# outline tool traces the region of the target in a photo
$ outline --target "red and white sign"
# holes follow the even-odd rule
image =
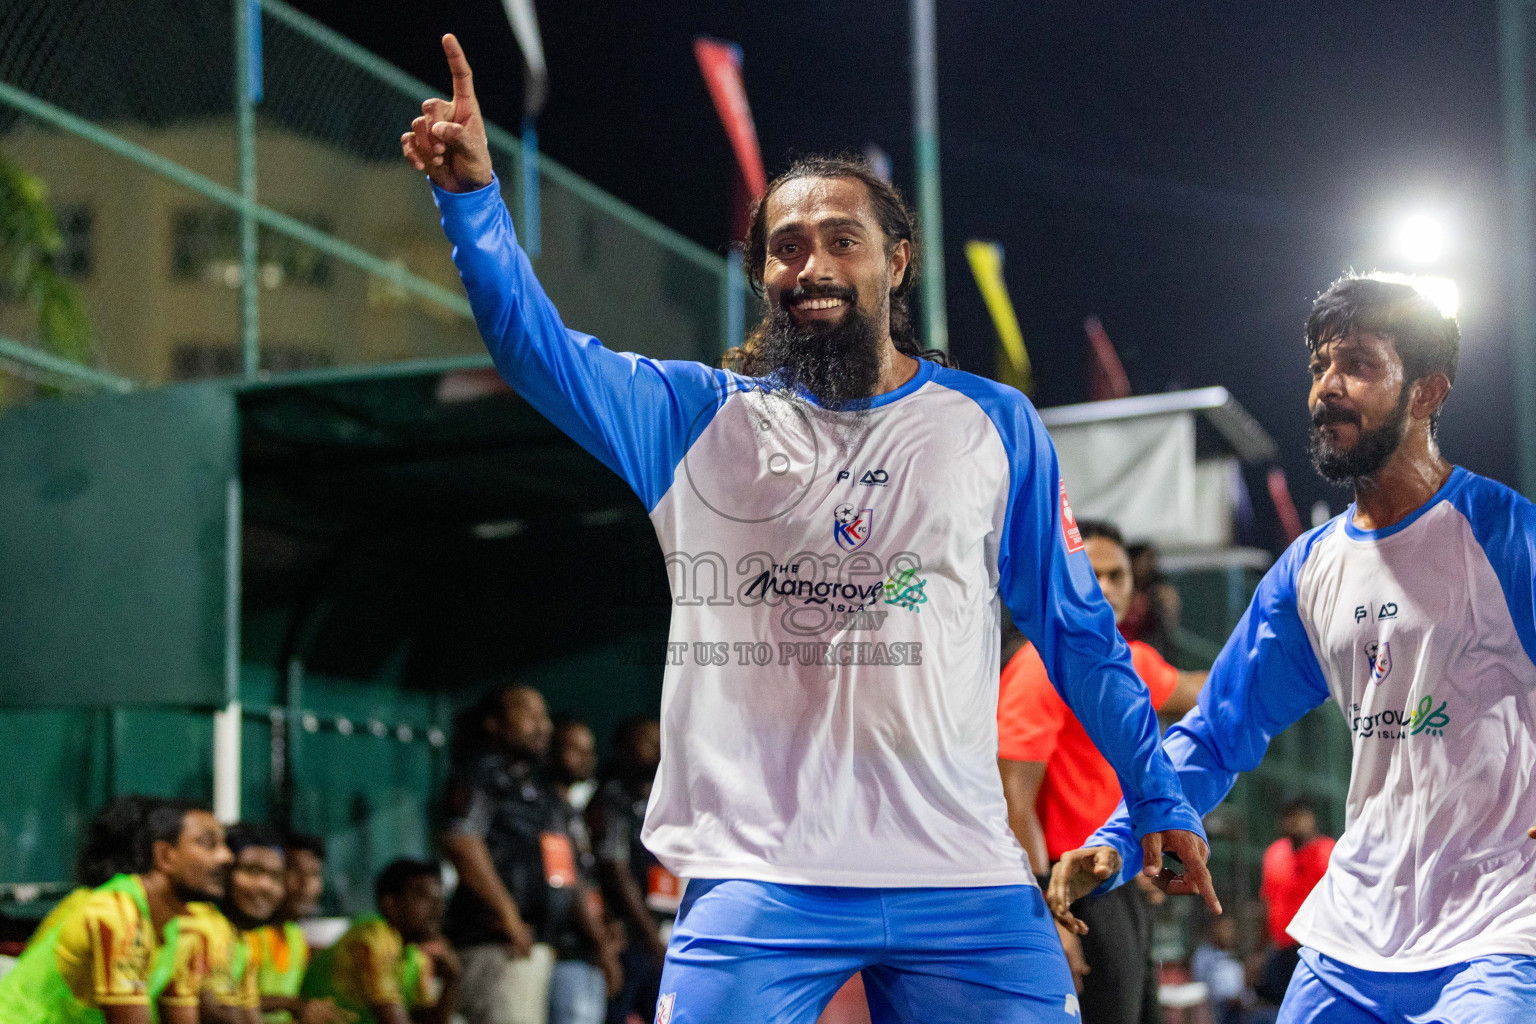
[[[754,200],[766,192],[766,176],[759,145],[741,74],[742,54],[738,45],[700,35],[694,42],[695,53],[709,92],[726,131],[747,186]]]
[[[1063,533],[1068,553],[1075,553],[1083,550],[1085,546],[1079,529],[1069,502],[1064,479],[1060,483],[1060,507]]]
[[[680,880],[660,864],[649,867],[646,900],[647,907],[661,913],[675,914],[680,905],[682,894],[682,886]]]

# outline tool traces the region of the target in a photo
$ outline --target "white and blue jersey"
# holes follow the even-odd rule
[[[566,330],[518,244],[495,183],[474,193],[435,193],[479,327],[501,374],[524,399],[629,483],[645,504],[666,556],[674,602],[662,701],[662,759],[646,815],[644,842],[672,872],[682,877],[750,879],[788,885],[872,887],[972,887],[1034,884],[1010,829],[995,760],[1000,600],[1040,651],[1065,699],[1117,771],[1130,803],[1133,832],[1200,827],[1159,744],[1157,722],[1076,533],[1050,441],[1028,400],[1012,389],[923,360],[915,377],[861,414],[829,412],[725,370],[610,351],[590,336]]]
[[[1352,762],[1344,828],[1327,870],[1288,928],[1297,941],[1343,964],[1373,972],[1428,972],[1488,955],[1536,955],[1536,845],[1525,833],[1536,821],[1536,507],[1509,489],[1459,468],[1427,503],[1392,527],[1367,532],[1353,525],[1353,509],[1295,541],[1263,579],[1245,615],[1215,664],[1195,709],[1164,740],[1192,802],[1206,812],[1224,798],[1237,774],[1257,766],[1271,738],[1310,709],[1330,698],[1340,707],[1352,733]],[[1129,819],[1119,812],[1084,845],[1114,845],[1125,859],[1122,882],[1142,864]]]

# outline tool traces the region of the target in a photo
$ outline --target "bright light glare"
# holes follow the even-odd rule
[[[1445,252],[1447,241],[1447,233],[1444,225],[1438,218],[1420,212],[1409,217],[1399,226],[1395,242],[1398,255],[1406,261],[1419,265],[1431,264],[1439,260]]]
[[[1392,283],[1409,285],[1436,305],[1444,317],[1455,317],[1459,310],[1459,289],[1455,282],[1448,278],[1431,276],[1413,275],[1376,271],[1366,276],[1374,279]]]

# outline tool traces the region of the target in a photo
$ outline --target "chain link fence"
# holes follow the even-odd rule
[[[259,7],[180,0],[0,1],[0,154],[34,176],[46,191],[66,250],[55,255],[93,324],[92,366],[143,383],[240,376],[251,354],[258,375],[483,354],[426,183],[400,157],[398,140],[428,95],[440,94],[278,0],[260,0]],[[598,335],[611,347],[666,358],[716,359],[723,346],[726,261],[638,213],[548,159],[539,160],[541,246],[535,269],[571,327]],[[236,14],[258,10],[249,43],[259,60],[253,109],[254,206],[242,192]],[[67,356],[38,330],[36,309],[0,285],[0,334],[31,352]],[[492,127],[493,155],[515,223],[522,228],[522,154],[517,137]],[[241,296],[256,294],[256,353],[246,352]],[[254,260],[242,246],[242,219],[257,221]],[[35,392],[9,386],[0,403]],[[18,350],[0,358],[14,369]]]

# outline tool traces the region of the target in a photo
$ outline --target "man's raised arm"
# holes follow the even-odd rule
[[[1186,865],[1186,876],[1177,880],[1173,891],[1202,893],[1215,912],[1221,911],[1205,867],[1208,851],[1200,819],[1183,796],[1177,776],[1159,744],[1159,727],[1146,685],[1135,675],[1128,648],[1116,630],[1113,612],[1103,597],[1070,514],[1054,448],[1034,409],[1021,397],[1016,404],[994,413],[1005,439],[1010,439],[1012,479],[1008,514],[999,552],[1000,592],[1021,630],[1036,645],[1054,685],[1116,773],[1132,813],[1131,832],[1152,850],[1176,853]]]
[[[1297,609],[1297,575],[1312,546],[1325,530],[1321,529],[1303,536],[1290,546],[1262,580],[1246,612],[1211,669],[1196,708],[1170,729],[1162,743],[1178,774],[1184,793],[1200,814],[1206,814],[1226,796],[1238,774],[1256,768],[1273,736],[1329,697],[1328,688]],[[1083,848],[1067,853],[1057,867],[1051,883],[1051,908],[1068,925],[1065,907],[1101,884],[1110,889],[1127,881],[1144,869],[1142,853],[1134,838],[1132,818],[1123,802],[1112,817],[1085,841]],[[1114,870],[1094,876],[1093,868],[1118,860]],[[1106,859],[1105,849],[1113,850],[1117,856]]]
[[[594,338],[567,330],[519,245],[492,169],[484,122],[475,98],[470,67],[454,35],[442,38],[454,85],[453,100],[429,99],[400,142],[406,159],[428,177],[480,332],[501,374],[518,393],[553,423],[630,483],[650,510],[665,492],[686,449],[735,384],[733,375],[692,362],[659,361],[606,349]]]

